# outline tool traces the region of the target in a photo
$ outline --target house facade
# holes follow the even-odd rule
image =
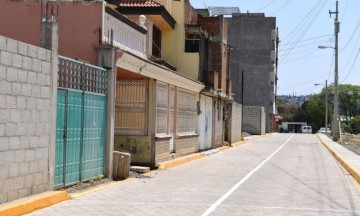
[[[2,142],[6,143],[6,149],[0,149],[0,154],[10,160],[5,162],[6,170],[3,180],[10,187],[3,202],[101,177],[111,178],[113,150],[131,153],[132,163],[156,167],[158,163],[207,149],[223,146],[225,142],[234,143],[241,140],[241,105],[233,100],[232,85],[229,69],[228,21],[222,16],[211,17],[199,14],[188,1],[152,0],[143,1],[117,0],[100,1],[56,1],[40,2],[0,1],[0,25],[1,71],[7,78],[1,81],[0,101],[5,101],[5,107],[0,107],[1,114],[0,130]],[[28,184],[24,178],[33,178]],[[43,111],[50,115],[39,115]]]
[[[160,162],[192,153],[197,152],[199,131],[198,120],[198,110],[199,92],[204,88],[203,84],[183,73],[178,72],[177,65],[170,61],[164,46],[170,42],[167,35],[176,30],[176,21],[165,6],[154,1],[146,1],[136,4],[132,1],[122,1],[118,4],[111,4],[112,8],[119,13],[124,14],[147,30],[143,46],[144,56],[133,55],[126,52],[118,51],[122,53],[115,59],[117,70],[115,128],[115,150],[131,153],[133,164],[143,164],[155,166]]]
[[[151,15],[155,9],[148,9],[151,5],[159,10],[163,8],[172,16],[176,23],[173,29],[167,28],[163,28],[161,32],[162,42],[155,46],[149,46],[153,49],[161,47],[161,56],[162,62],[166,62],[166,66],[171,68],[181,74],[204,83],[206,87],[200,92],[198,103],[198,135],[198,150],[204,150],[218,147],[223,145],[224,141],[233,142],[241,141],[241,129],[240,124],[235,123],[239,120],[241,109],[238,103],[233,106],[231,84],[228,74],[228,54],[229,50],[227,44],[227,20],[222,16],[212,17],[200,15],[191,5],[189,1],[144,1],[140,4],[134,1],[121,1],[119,9],[120,12],[134,18],[142,13],[147,13]],[[236,113],[237,118],[232,118],[232,112]],[[148,25],[150,29],[154,29],[153,25]],[[151,42],[156,44],[156,39]],[[160,58],[152,56],[153,59]],[[153,55],[153,51],[148,53]]]

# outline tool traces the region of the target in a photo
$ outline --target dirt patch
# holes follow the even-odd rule
[[[90,188],[100,185],[105,184],[109,182],[111,182],[111,180],[107,178],[101,178],[103,179],[98,178],[85,182],[80,182],[74,185],[73,185],[63,188],[57,189],[60,191],[65,191],[69,193],[69,194],[81,192],[89,189]]]
[[[80,182],[70,186],[58,189],[58,191],[65,191],[69,193],[70,194],[82,192],[87,190],[93,187],[105,184],[114,181],[107,178],[99,178],[84,182]],[[142,174],[131,171],[130,170],[129,177],[127,178],[146,179],[154,178],[154,176],[147,174]],[[122,181],[120,180],[113,180],[116,181]],[[157,174],[156,172],[155,175]]]
[[[358,136],[349,135],[345,135],[342,142],[339,144],[351,151],[359,155],[360,155],[360,137]]]

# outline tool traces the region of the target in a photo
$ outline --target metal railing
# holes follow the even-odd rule
[[[99,67],[83,62],[62,56],[59,56],[59,62],[58,83],[58,87],[63,88],[76,89],[84,91],[102,94],[107,94],[107,73],[106,69]]]

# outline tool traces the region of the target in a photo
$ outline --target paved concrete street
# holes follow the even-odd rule
[[[360,185],[353,180],[339,165],[319,141],[316,135],[302,134],[278,134],[250,141],[243,145],[166,170],[153,171],[148,178],[129,179],[102,190],[85,195],[75,199],[63,202],[29,214],[33,216],[58,215],[159,215],[267,215],[360,215]]]

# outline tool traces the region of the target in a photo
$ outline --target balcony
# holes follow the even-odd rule
[[[147,30],[141,27],[117,12],[110,8],[106,8],[106,12],[104,16],[104,23],[102,35],[102,42],[133,54],[145,59],[146,57],[146,36]]]

